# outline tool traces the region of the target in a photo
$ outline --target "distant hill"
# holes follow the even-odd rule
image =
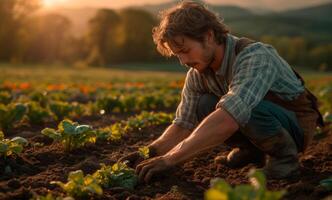
[[[226,24],[231,28],[232,32],[241,35],[257,38],[263,35],[288,36],[302,36],[315,41],[322,42],[332,42],[332,3],[299,9],[280,12],[268,12],[267,10],[255,12],[248,9],[235,6],[208,5],[208,7],[217,12],[220,16],[224,18]],[[58,9],[52,11],[67,17],[72,21],[73,27],[73,33],[78,36],[86,31],[88,20],[93,17],[97,10],[96,8],[72,9]],[[154,5],[135,6],[134,8],[142,9],[157,15],[160,11],[168,8],[176,4],[176,1]]]

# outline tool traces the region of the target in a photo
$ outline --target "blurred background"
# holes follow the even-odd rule
[[[2,66],[40,66],[93,67],[114,67],[138,69],[185,70],[179,67],[175,59],[166,59],[158,55],[152,40],[151,29],[159,22],[158,15],[159,11],[173,6],[180,1],[154,0],[100,0],[96,1],[90,0],[0,0],[0,71]],[[332,71],[332,0],[254,0],[250,1],[244,0],[233,1],[227,0],[206,0],[205,4],[220,15],[235,35],[249,37],[273,45],[288,62],[297,68],[319,71]]]

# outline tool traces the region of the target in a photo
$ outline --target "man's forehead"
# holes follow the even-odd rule
[[[185,47],[186,43],[186,38],[183,36],[178,36],[174,37],[172,40],[168,40],[163,44],[174,54],[180,51]]]

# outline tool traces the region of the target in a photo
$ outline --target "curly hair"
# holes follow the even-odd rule
[[[212,30],[214,34],[216,43],[220,44],[224,43],[226,36],[229,31],[228,27],[224,24],[222,19],[216,14],[207,9],[207,7],[199,3],[191,1],[183,1],[176,6],[169,9],[161,13],[161,20],[159,25],[153,28],[153,40],[157,47],[158,52],[162,55],[168,57],[172,56],[172,53],[165,43],[172,42],[181,48],[181,44],[179,44],[174,41],[174,37],[179,36],[185,36],[190,38],[199,42],[204,42],[204,36],[207,31]]]

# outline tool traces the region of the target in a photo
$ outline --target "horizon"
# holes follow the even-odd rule
[[[42,0],[42,7],[47,10],[57,9],[61,8],[70,9],[76,9],[87,8],[91,7],[94,8],[98,8],[102,7],[109,8],[118,9],[131,6],[156,5],[164,3],[172,2],[172,0],[159,0],[155,1],[149,0],[139,0],[141,1],[129,0],[124,1],[118,0],[112,0],[111,4],[109,0],[98,0],[98,2],[90,0]],[[277,1],[269,0],[256,0],[252,1],[240,0],[236,1],[228,0],[219,1],[221,0],[205,0],[206,4],[219,5],[224,5],[237,6],[249,9],[251,9],[277,11],[289,10],[321,5],[328,3],[332,3],[332,0],[320,0],[312,2],[312,0],[301,0],[303,1],[295,0],[281,0]]]

